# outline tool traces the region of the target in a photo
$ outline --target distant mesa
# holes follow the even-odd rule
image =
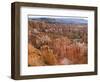
[[[67,17],[63,18],[50,18],[44,17],[41,17],[37,18],[29,18],[29,21],[37,20],[38,21],[44,21],[48,23],[54,23],[67,24],[87,24],[88,22],[86,19],[82,18],[65,18]]]

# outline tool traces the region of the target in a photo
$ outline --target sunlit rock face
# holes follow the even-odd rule
[[[39,50],[35,48],[30,44],[28,44],[28,65],[31,66],[36,66],[45,65],[44,61],[41,54],[40,50]]]

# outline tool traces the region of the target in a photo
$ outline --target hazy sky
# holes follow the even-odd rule
[[[68,19],[66,18],[78,19],[83,19],[87,20],[89,18],[85,17],[80,17],[68,16],[47,16],[41,15],[43,16],[37,15],[29,15],[28,18],[63,18]]]

